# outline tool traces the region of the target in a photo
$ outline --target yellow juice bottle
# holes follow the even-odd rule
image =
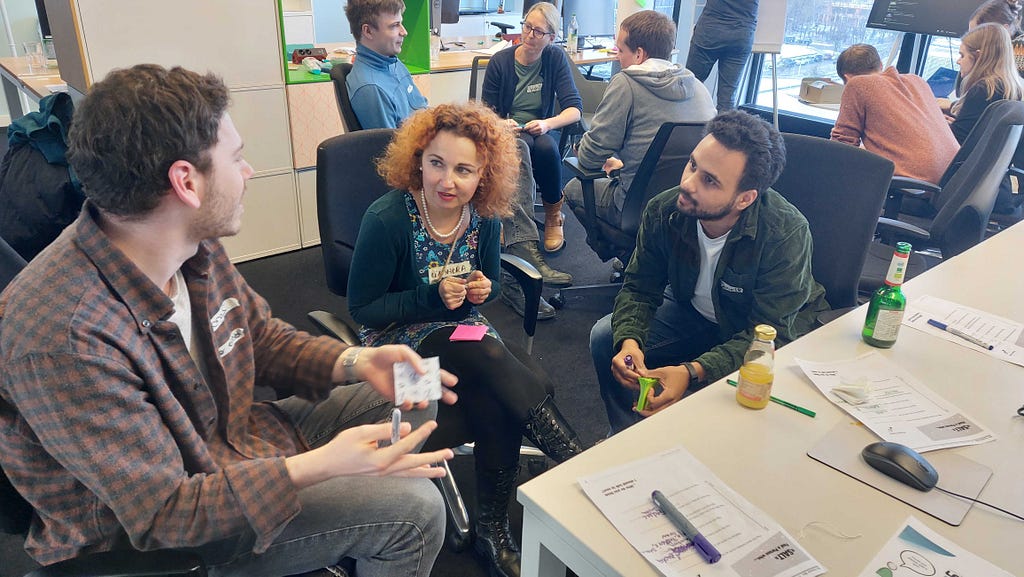
[[[739,371],[739,379],[736,394],[737,402],[746,407],[754,409],[762,409],[769,403],[774,374],[774,340],[776,336],[776,331],[773,326],[763,324],[755,326],[755,337],[744,357],[744,361]]]

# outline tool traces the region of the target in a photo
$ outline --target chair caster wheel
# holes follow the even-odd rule
[[[560,291],[554,295],[547,299],[548,303],[557,310],[564,308],[565,304],[565,300]]]
[[[450,530],[446,536],[446,547],[453,553],[460,553],[464,551],[469,547],[472,540],[472,536],[471,533],[464,533],[457,530]]]
[[[531,476],[537,476],[545,472],[548,468],[548,463],[546,459],[540,458],[530,459],[527,462],[527,469]]]

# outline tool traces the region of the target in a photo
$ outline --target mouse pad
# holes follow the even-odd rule
[[[926,492],[919,491],[891,478],[868,465],[861,457],[861,451],[867,445],[879,440],[869,429],[857,423],[843,421],[807,452],[808,456],[953,526],[959,526],[973,503],[944,493],[936,489]],[[939,478],[937,486],[976,499],[993,474],[991,468],[945,449],[922,454],[936,469]]]

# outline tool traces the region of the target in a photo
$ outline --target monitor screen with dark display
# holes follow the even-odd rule
[[[875,0],[867,22],[867,27],[913,33],[952,37],[960,37],[967,31],[969,19],[973,12],[982,4],[984,0]]]

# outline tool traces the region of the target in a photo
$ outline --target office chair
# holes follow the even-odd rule
[[[345,129],[345,132],[354,132],[362,129],[361,125],[352,107],[346,83],[347,76],[352,68],[352,63],[340,63],[333,66],[330,73],[337,101]]]
[[[861,292],[868,292],[882,285],[896,241],[912,242],[914,249],[925,257],[928,265],[932,265],[944,258],[950,258],[979,243],[984,237],[999,188],[1018,146],[1024,125],[1024,102],[1004,100],[990,104],[968,136],[929,199],[929,204],[934,214],[931,218],[902,214],[899,209],[903,195],[889,194],[886,215],[897,214],[899,219],[884,217],[879,219],[880,243],[873,245],[860,282]],[[908,191],[907,195],[922,196]],[[914,276],[908,271],[907,278]]]
[[[583,74],[578,65],[572,64],[570,67],[574,81],[582,100],[583,105],[581,122],[580,123],[582,131],[568,135],[568,146],[574,146],[582,135],[592,125],[592,120],[610,82],[602,80],[595,80],[589,79]]]
[[[323,258],[328,288],[336,295],[346,296],[352,257],[362,217],[369,205],[390,189],[376,172],[375,159],[381,155],[394,134],[394,129],[371,129],[339,135],[321,143],[317,152],[317,203]],[[526,298],[526,313],[523,323],[526,339],[526,354],[531,353],[543,280],[535,268],[518,257],[501,254],[502,269],[511,274],[521,286]],[[458,552],[469,543],[470,527],[468,513],[447,463],[443,462],[447,475],[437,481],[444,495],[453,530],[449,534],[449,545]],[[447,424],[431,436],[423,450],[432,450],[444,447],[459,447],[473,437],[454,408],[440,403],[438,421]],[[322,331],[354,346],[360,344],[355,323],[325,311],[311,311],[307,316]],[[542,453],[533,447],[523,447],[521,454],[543,457]],[[461,454],[472,449],[456,451]]]
[[[848,309],[858,305],[858,289],[861,273],[894,170],[892,161],[857,147],[812,136],[784,133],[787,161],[785,168],[772,187],[798,209],[807,219],[813,242],[812,269],[814,278],[825,288],[827,300],[833,309]],[[831,311],[819,316],[819,322],[823,324],[842,314],[845,310],[836,315]]]
[[[580,166],[576,157],[567,158],[563,164],[582,184],[584,207],[573,207],[573,211],[584,226],[588,244],[604,262],[617,257],[623,264],[627,263],[633,252],[643,211],[648,201],[657,194],[678,185],[690,154],[703,137],[705,122],[666,122],[661,127],[650,144],[626,193],[620,223],[616,224],[606,221],[597,215],[594,180],[608,176],[600,169],[588,170]],[[564,306],[569,296],[584,291],[613,296],[621,286],[621,272],[614,272],[608,284],[573,286],[562,289],[548,301],[558,308]]]

